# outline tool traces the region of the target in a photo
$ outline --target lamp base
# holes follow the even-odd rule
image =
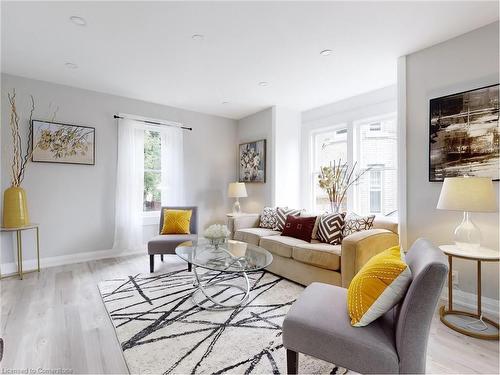
[[[233,205],[233,214],[239,214],[241,212],[241,208],[238,198],[236,198],[236,200],[234,204]]]
[[[469,212],[464,212],[463,220],[459,226],[455,229],[454,236],[455,243],[460,249],[465,250],[477,250],[480,246],[481,238],[481,234],[479,228],[474,224],[470,218]]]

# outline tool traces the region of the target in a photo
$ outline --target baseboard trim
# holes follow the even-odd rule
[[[42,269],[52,267],[85,262],[95,260],[139,254],[148,254],[145,249],[128,250],[114,249],[110,249],[108,250],[104,250],[78,253],[67,255],[40,258],[40,264]],[[11,263],[4,263],[0,265],[2,275],[9,275],[17,272],[17,262],[13,262]],[[26,272],[37,268],[37,263],[36,259],[23,260],[23,271]]]
[[[457,288],[453,288],[453,304],[461,308],[471,312],[477,312],[477,296],[476,294],[463,291]],[[481,300],[482,312],[490,318],[498,321],[500,313],[499,312],[499,305],[500,301],[495,299],[482,296]],[[441,297],[443,301],[448,302],[448,290],[446,286],[443,290]]]

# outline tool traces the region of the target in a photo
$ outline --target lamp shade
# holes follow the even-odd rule
[[[229,184],[228,191],[228,197],[232,198],[236,198],[247,197],[247,193],[246,188],[244,183],[236,182],[234,182]]]
[[[449,178],[445,178],[437,205],[437,209],[461,211],[474,212],[493,212],[497,211],[497,206],[495,194],[491,178],[483,177],[453,177]]]

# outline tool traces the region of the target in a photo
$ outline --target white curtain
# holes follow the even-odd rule
[[[185,204],[184,200],[183,169],[184,171],[183,158],[183,130],[175,127],[166,127],[161,127],[161,141],[162,147],[161,162],[162,194],[161,193],[162,206],[181,206]]]
[[[113,249],[134,250],[143,248],[142,230],[143,195],[144,185],[144,126],[139,122],[126,119],[120,119],[118,125],[118,155],[116,189],[115,218],[115,235]]]

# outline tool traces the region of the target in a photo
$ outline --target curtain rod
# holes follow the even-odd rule
[[[145,120],[140,120],[132,118],[125,117],[116,115],[114,115],[114,118],[117,119],[128,119],[132,120],[149,124],[158,125],[168,126],[173,127],[180,128],[180,129],[192,131],[193,129],[190,127],[179,126],[165,123],[151,121]]]

